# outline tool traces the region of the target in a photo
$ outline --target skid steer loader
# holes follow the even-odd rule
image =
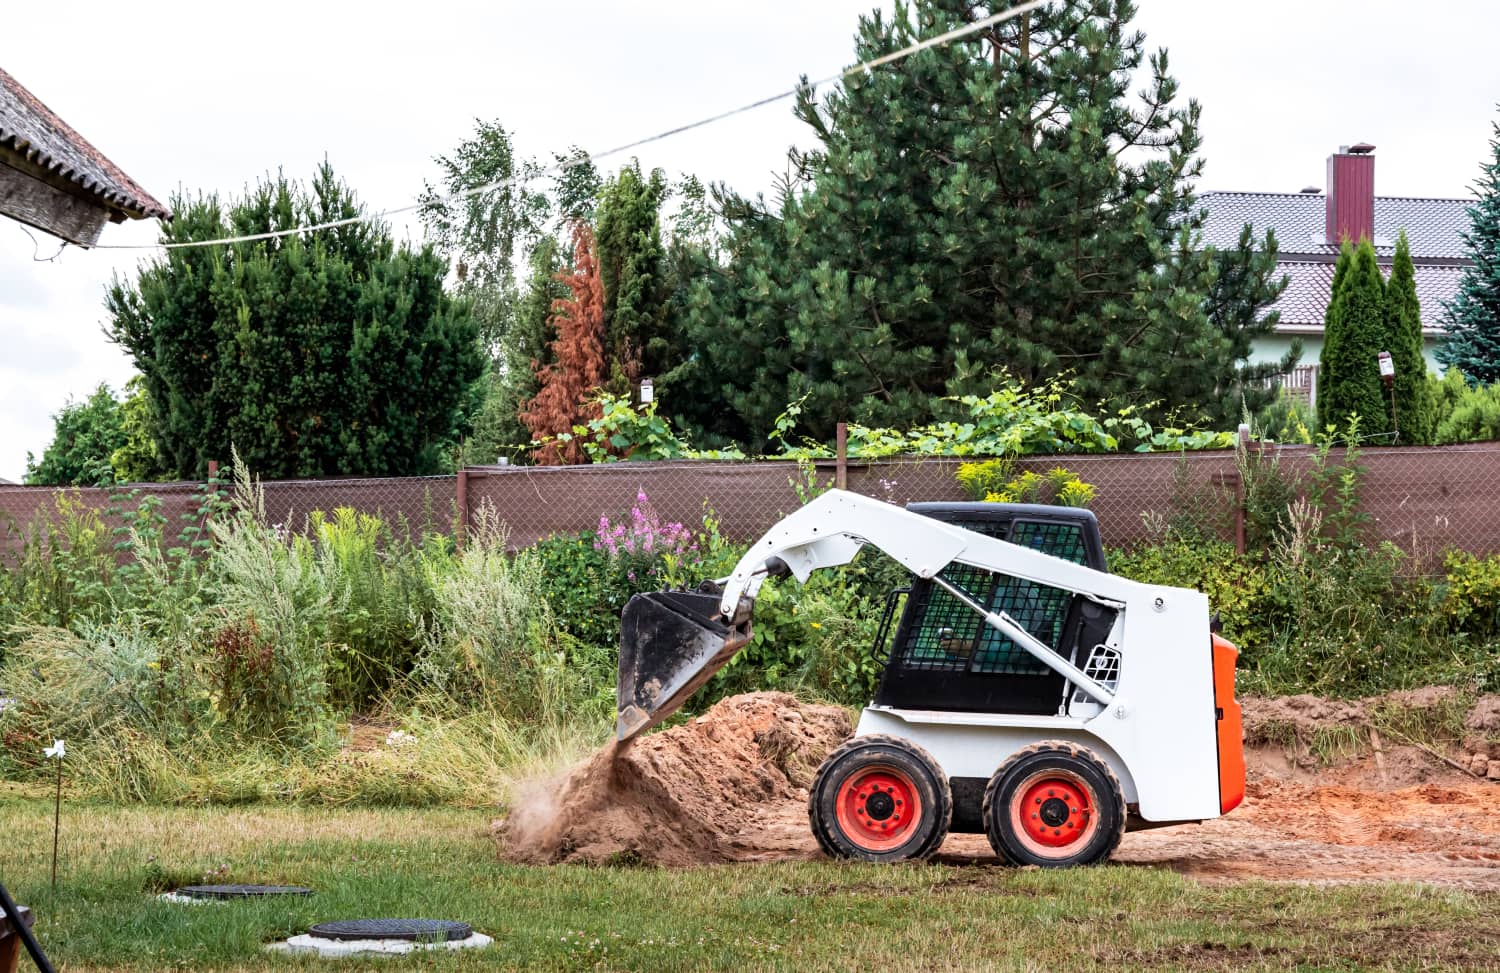
[[[891,593],[875,647],[884,667],[875,697],[863,711],[853,737],[826,757],[809,792],[809,819],[819,846],[832,856],[883,862],[932,855],[950,831],[986,834],[997,855],[1010,863],[1060,867],[1103,861],[1127,829],[1206,820],[1234,809],[1244,796],[1240,709],[1233,696],[1236,647],[1212,632],[1206,597],[1197,591],[1144,584],[1108,574],[1093,514],[1078,509],[995,504],[915,504],[908,509],[833,489],[779,522],[754,544],[729,577],[687,590],[636,595],[622,613],[617,736],[624,742],[665,719],[750,640],[753,599],[766,578],[792,576],[804,583],[813,570],[848,564],[867,543],[897,560],[914,576],[910,587]],[[903,607],[892,638],[896,605]]]

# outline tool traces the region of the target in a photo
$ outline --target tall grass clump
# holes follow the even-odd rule
[[[425,564],[434,607],[424,629],[414,674],[416,689],[435,692],[458,704],[485,709],[506,720],[540,722],[577,712],[601,701],[601,692],[613,684],[609,661],[559,632],[545,596],[541,561],[530,553],[508,554],[506,528],[491,505],[478,510],[462,550],[454,556],[426,557]]]
[[[337,704],[354,709],[366,709],[411,669],[421,644],[422,620],[432,613],[434,606],[429,573],[424,569],[430,561],[403,536],[398,536],[382,518],[339,507],[329,519],[320,513],[312,515],[313,552],[320,584],[329,596],[330,691]],[[450,556],[450,545],[440,536],[431,536],[433,561]]]

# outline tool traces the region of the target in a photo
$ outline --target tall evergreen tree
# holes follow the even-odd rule
[[[1325,333],[1325,346],[1320,369],[1318,395],[1320,423],[1342,429],[1352,415],[1359,415],[1361,434],[1372,435],[1390,431],[1389,400],[1379,374],[1378,354],[1391,345],[1387,321],[1385,285],[1372,244],[1367,238],[1358,244],[1341,280],[1336,270],[1336,293],[1332,296]]]
[[[635,384],[641,377],[658,375],[675,363],[678,344],[668,327],[668,312],[672,295],[661,231],[660,208],[669,188],[664,172],[658,169],[643,177],[638,162],[631,162],[603,186],[597,211],[596,249],[604,292],[605,349],[611,380],[618,384]]]
[[[1445,305],[1444,325],[1447,335],[1437,350],[1437,359],[1446,366],[1459,368],[1473,383],[1490,384],[1500,378],[1500,124],[1492,123],[1491,158],[1482,165],[1482,175],[1474,186],[1477,201],[1468,210],[1470,225],[1464,236],[1472,266],[1465,270],[1456,297]]]
[[[456,301],[442,290],[448,264],[430,248],[396,247],[386,224],[363,219],[345,226],[249,243],[169,250],[128,283],[117,279],[107,295],[111,336],[130,354],[146,382],[162,463],[181,479],[202,477],[210,460],[227,458],[235,447],[253,470],[268,477],[437,473],[462,430],[462,407],[482,369],[475,324],[465,301]],[[306,191],[280,176],[225,207],[214,196],[174,200],[177,218],[163,227],[163,244],[275,231],[363,215],[353,195],[325,162]]]
[[[1180,104],[1164,50],[1148,56],[1143,36],[1127,27],[1136,10],[1131,0],[1060,0],[1054,4],[884,68],[858,74],[821,99],[804,88],[795,110],[820,143],[814,151],[792,153],[792,174],[775,205],[726,196],[728,265],[698,286],[691,316],[693,353],[715,387],[704,405],[703,423],[737,436],[763,437],[787,401],[806,395],[811,431],[826,436],[838,418],[892,424],[929,419],[938,395],[990,391],[1000,368],[1029,383],[1070,372],[1082,397],[1239,415],[1241,348],[1272,326],[1255,314],[1210,319],[1208,307],[1220,256],[1194,246],[1204,218],[1191,193],[1200,170],[1197,103]],[[984,17],[1005,4],[956,0],[917,0],[861,19],[855,56],[867,60]],[[1220,293],[1217,305],[1261,307],[1279,275],[1259,264],[1243,279],[1262,296],[1244,300]],[[1140,100],[1129,93],[1145,79]]]
[[[1424,357],[1420,302],[1417,295],[1414,269],[1407,234],[1403,228],[1398,239],[1391,273],[1386,292],[1387,308],[1387,329],[1395,374],[1393,427],[1398,429],[1400,442],[1424,444],[1431,442],[1434,431],[1434,416],[1430,401],[1426,361]]]
[[[1330,423],[1331,416],[1325,409],[1325,399],[1322,393],[1325,377],[1329,371],[1330,362],[1338,359],[1340,352],[1339,345],[1343,337],[1342,322],[1342,299],[1345,293],[1350,270],[1354,261],[1354,245],[1346,238],[1341,245],[1332,280],[1329,302],[1325,309],[1325,318],[1322,344],[1319,357],[1318,396],[1317,420],[1320,427],[1325,429]]]

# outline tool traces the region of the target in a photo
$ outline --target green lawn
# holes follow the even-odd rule
[[[497,939],[493,948],[473,953],[343,962],[336,968],[737,970],[1122,969],[1494,969],[1500,950],[1500,897],[1409,886],[1321,888],[1265,884],[1208,887],[1166,872],[1128,866],[1048,873],[979,866],[872,866],[825,863],[711,867],[677,871],[644,868],[518,867],[499,864],[487,832],[488,814],[450,810],[395,811],[256,806],[236,809],[171,809],[74,804],[65,808],[59,888],[48,890],[52,803],[34,798],[0,795],[0,878],[39,914],[37,933],[61,970],[238,970],[325,966],[328,961],[270,956],[261,946],[325,919],[391,916],[461,919]],[[308,900],[181,906],[157,901],[156,890],[203,880],[307,884],[318,891]]]

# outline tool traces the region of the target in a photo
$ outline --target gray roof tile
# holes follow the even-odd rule
[[[1273,308],[1281,313],[1278,329],[1290,331],[1305,331],[1310,328],[1321,330],[1331,291],[1334,264],[1327,261],[1280,261],[1279,267],[1289,279],[1287,288]],[[1417,292],[1422,311],[1423,329],[1434,333],[1441,330],[1440,322],[1444,302],[1451,299],[1457,291],[1465,267],[1452,265],[1417,265],[1415,269]],[[1382,270],[1388,278],[1390,268],[1382,265]]]
[[[32,164],[62,177],[98,199],[101,205],[133,218],[170,218],[170,211],[135,182],[6,72],[0,68],[0,147],[18,154]]]
[[[1260,237],[1269,229],[1275,231],[1280,253],[1288,257],[1337,255],[1338,247],[1325,244],[1325,198],[1323,194],[1231,192],[1205,192],[1198,201],[1209,212],[1204,231],[1205,244],[1223,249],[1236,246],[1244,223],[1251,223]],[[1471,225],[1467,211],[1472,201],[1456,199],[1431,199],[1376,196],[1375,201],[1376,252],[1389,257],[1401,229],[1406,229],[1415,262],[1424,259],[1463,259],[1467,253],[1461,234]]]

